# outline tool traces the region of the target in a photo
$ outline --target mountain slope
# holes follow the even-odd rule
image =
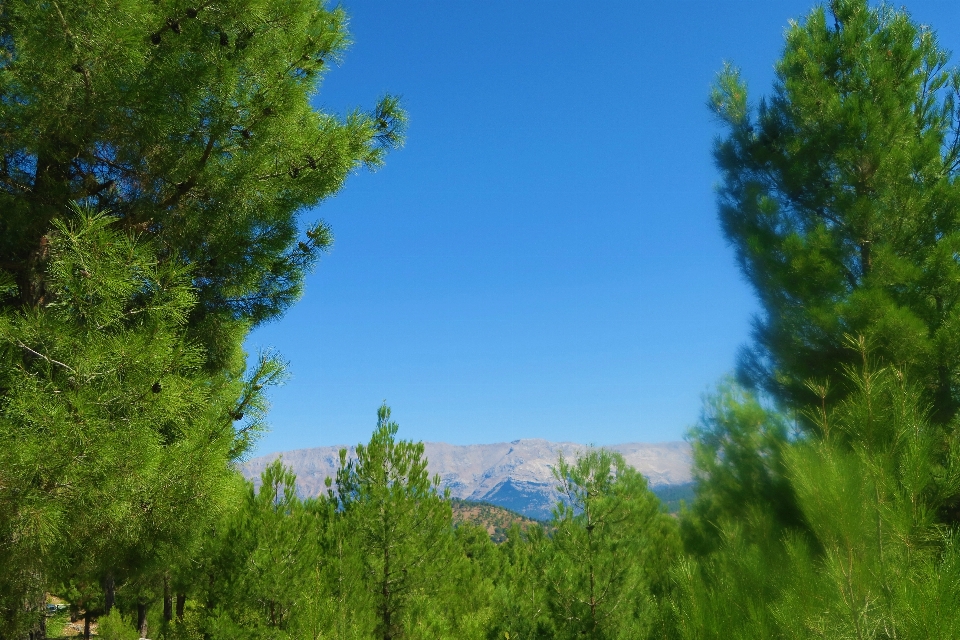
[[[526,531],[530,526],[538,524],[536,521],[498,505],[482,502],[467,501],[455,498],[451,502],[453,520],[455,527],[465,522],[484,528],[496,544],[507,540],[507,533],[511,526],[515,524],[519,525],[522,531]]]
[[[559,455],[572,459],[587,447],[573,442],[555,443],[540,439],[526,439],[505,443],[474,445],[452,445],[444,443],[424,443],[431,474],[439,474],[442,487],[449,488],[452,498],[490,502],[536,519],[548,519],[556,497],[555,482],[552,476],[552,469]],[[630,443],[610,446],[605,448],[621,453],[629,464],[646,476],[652,489],[659,493],[662,488],[691,483],[691,457],[689,444],[682,442],[652,444]],[[339,449],[347,448],[349,457],[354,455],[354,448],[335,446],[296,450],[254,458],[242,465],[241,469],[245,476],[256,481],[263,469],[279,456],[297,475],[298,489],[303,496],[317,496],[325,490],[324,482],[327,477],[334,477],[339,463]]]

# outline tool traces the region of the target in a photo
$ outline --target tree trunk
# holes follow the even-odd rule
[[[179,621],[183,621],[184,614],[185,602],[186,598],[185,594],[179,593],[176,598],[176,616]]]
[[[83,636],[84,640],[90,640],[90,614],[89,610],[84,610],[84,629]]]
[[[390,560],[389,545],[384,546],[384,570],[382,590],[383,604],[382,616],[383,632],[383,640],[392,640],[393,637],[391,619],[391,604],[390,599],[391,595],[390,586]]]
[[[597,633],[597,625],[595,588],[595,573],[594,566],[592,532],[595,526],[592,520],[592,515],[588,506],[584,510],[587,517],[587,522],[586,529],[588,542],[587,543],[587,550],[590,555],[589,564],[589,603],[591,619],[591,626],[593,635]]]
[[[35,626],[29,633],[30,640],[46,640],[46,594],[42,593],[38,597],[36,601],[37,610],[39,614]]]
[[[147,603],[140,601],[137,606],[138,612],[138,623],[137,627],[141,638],[147,638]]]
[[[75,152],[68,151],[60,141],[47,141],[49,146],[38,155],[32,188],[29,195],[33,219],[29,229],[22,234],[22,245],[25,251],[17,261],[19,267],[16,271],[18,287],[22,305],[33,309],[43,303],[45,296],[45,276],[44,271],[48,250],[46,235],[54,218],[64,215],[71,196],[70,158],[75,157]],[[73,149],[79,151],[79,145],[72,145]]]
[[[46,615],[45,611],[43,611],[40,618],[37,631],[36,640],[46,640],[47,638],[46,619]]]
[[[103,590],[104,588],[104,615],[109,615],[114,605],[115,599],[115,583],[112,573],[108,573],[104,581]]]
[[[164,621],[169,623],[173,617],[173,605],[170,584],[169,574],[164,574],[164,587],[163,610],[163,617]]]

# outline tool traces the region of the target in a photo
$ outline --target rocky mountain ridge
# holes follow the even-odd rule
[[[557,498],[552,469],[559,455],[572,460],[578,452],[588,449],[585,445],[568,442],[557,443],[539,439],[524,439],[506,443],[460,445],[432,442],[424,443],[430,473],[440,475],[442,487],[449,488],[452,498],[490,502],[534,518],[547,519]],[[687,485],[692,481],[690,446],[684,442],[628,443],[604,447],[622,454],[627,463],[642,473],[655,491],[659,488]],[[325,478],[335,477],[340,449],[346,448],[350,457],[355,455],[354,447],[330,446],[275,453],[249,460],[240,467],[246,477],[256,480],[265,467],[279,457],[296,472],[298,491],[304,496],[317,496],[325,490]]]

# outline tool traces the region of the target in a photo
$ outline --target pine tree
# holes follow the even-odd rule
[[[554,470],[561,496],[554,511],[553,549],[547,577],[550,602],[559,638],[640,638],[648,633],[656,617],[650,584],[661,577],[650,574],[658,558],[675,555],[679,547],[675,529],[641,474],[627,465],[621,455],[601,449],[593,449],[579,455],[574,463],[568,463],[561,455]],[[662,538],[665,529],[674,535]]]
[[[960,484],[955,416],[957,405],[957,195],[955,173],[959,156],[956,94],[960,81],[929,29],[913,24],[906,12],[855,0],[837,0],[790,27],[773,97],[751,113],[744,85],[731,67],[722,72],[711,100],[731,133],[718,143],[716,157],[724,173],[720,217],[744,269],[760,294],[765,316],[758,321],[754,349],[741,361],[741,375],[773,394],[790,415],[789,421],[734,385],[724,385],[693,434],[698,491],[693,508],[681,515],[692,553],[675,568],[674,630],[680,638],[951,638],[960,633],[955,603],[960,594],[960,554],[953,534]]]
[[[412,621],[410,636],[416,638],[457,638],[465,640],[487,640],[491,635],[491,625],[497,618],[498,612],[494,609],[493,596],[495,585],[501,578],[501,557],[486,527],[461,521],[455,526],[452,549],[443,560],[445,568],[435,590],[420,593],[413,599],[407,618]],[[502,633],[495,636],[503,638]]]
[[[535,525],[523,530],[516,523],[508,531],[507,539],[499,548],[503,565],[492,597],[495,614],[489,629],[491,637],[523,640],[555,637],[555,625],[549,606],[549,588],[546,577],[551,557],[550,537],[541,525]]]
[[[785,529],[804,527],[791,486],[787,479],[784,458],[790,440],[787,423],[783,416],[763,406],[754,395],[730,378],[718,385],[716,392],[706,398],[699,422],[688,434],[693,450],[693,474],[696,484],[694,501],[680,523],[685,546],[690,551],[704,553],[719,541],[718,522],[746,520],[755,517],[769,518],[775,536]]]
[[[861,352],[862,366],[849,374],[850,395],[825,414],[811,415],[823,437],[790,442],[781,452],[784,474],[806,526],[801,531],[771,527],[769,514],[756,509],[746,517],[720,517],[713,523],[719,531],[720,544],[706,554],[687,558],[674,573],[680,591],[675,610],[679,638],[764,638],[881,637],[954,638],[960,631],[960,616],[954,604],[960,596],[960,550],[953,534],[939,523],[938,513],[960,487],[954,442],[948,467],[941,466],[942,432],[931,423],[920,389],[895,368],[877,367]]]
[[[213,638],[300,638],[300,625],[312,619],[314,612],[308,594],[316,585],[314,579],[319,569],[321,548],[316,542],[316,524],[309,507],[296,494],[296,476],[277,459],[261,473],[259,488],[247,481],[240,508],[219,522],[213,549],[203,570],[209,577],[205,593],[206,632]]]
[[[278,371],[268,360],[246,381],[204,373],[202,349],[185,337],[188,316],[195,301],[187,269],[172,261],[158,261],[151,244],[115,230],[110,218],[77,209],[71,221],[58,221],[48,237],[46,283],[53,302],[40,309],[0,313],[0,450],[0,554],[5,568],[0,591],[0,636],[14,635],[30,614],[23,606],[25,594],[41,593],[52,584],[76,581],[91,595],[102,582],[106,608],[111,605],[113,585],[146,569],[169,548],[188,539],[191,531],[217,508],[216,498],[225,479],[234,474],[229,461],[243,443],[233,424],[239,404],[252,409],[243,429],[256,429],[263,404],[261,389]]]
[[[834,0],[789,27],[772,94],[754,107],[748,101],[746,85],[735,68],[727,66],[719,75],[709,103],[729,132],[716,143],[715,158],[722,175],[719,199],[721,224],[761,302],[763,312],[756,320],[753,345],[742,353],[739,372],[743,379],[772,393],[789,408],[811,405],[819,400],[809,381],[829,389],[828,402],[839,401],[848,391],[843,367],[856,364],[844,343],[844,335],[866,336],[876,356],[897,366],[922,383],[926,398],[935,404],[935,421],[945,423],[957,412],[960,363],[960,267],[954,257],[960,246],[960,192],[956,180],[960,157],[960,105],[955,101],[960,75],[947,67],[948,57],[931,30],[912,21],[907,12],[885,5],[869,8],[867,0]]]
[[[452,511],[445,494],[439,491],[439,476],[429,477],[423,444],[396,439],[398,425],[390,420],[390,409],[384,404],[378,411],[378,422],[369,444],[356,446],[356,459],[347,460],[346,450],[340,451],[341,463],[336,480],[337,495],[362,561],[362,581],[371,597],[373,611],[362,613],[374,619],[375,637],[390,640],[407,637],[412,622],[407,616],[411,601],[418,595],[435,593],[448,567],[452,551]]]
[[[0,423],[0,555],[6,568],[0,580],[0,637],[35,623],[44,588],[53,582],[74,586],[89,610],[95,600],[107,611],[123,582],[167,575],[174,549],[194,549],[192,539],[219,515],[219,498],[234,476],[230,465],[247,451],[262,424],[262,388],[280,376],[277,360],[266,356],[247,374],[242,341],[252,326],[278,316],[299,296],[304,275],[333,238],[323,222],[304,228],[302,212],[337,192],[354,169],[379,167],[387,151],[401,144],[404,116],[396,99],[386,96],[369,112],[354,111],[340,118],[310,106],[322,76],[348,45],[345,13],[316,1],[227,0],[199,3],[133,0],[116,5],[69,1],[5,5],[0,15],[0,126],[4,131],[0,172]],[[72,202],[102,213],[79,224]],[[178,583],[183,597],[189,584],[182,571]]]
[[[6,98],[0,105],[0,153],[5,160],[0,169],[0,267],[13,275],[18,288],[5,306],[33,307],[48,301],[43,266],[47,233],[74,200],[111,213],[123,228],[152,237],[161,256],[189,264],[199,303],[191,310],[190,325],[211,366],[229,365],[244,328],[275,317],[298,298],[305,270],[331,242],[330,230],[322,223],[303,231],[300,214],[338,191],[352,170],[380,165],[387,150],[400,144],[404,120],[396,99],[386,96],[369,112],[354,111],[343,117],[317,111],[310,102],[327,70],[340,59],[348,43],[344,10],[326,8],[321,0],[219,0],[194,4],[164,0],[129,0],[118,6],[72,0],[51,3],[17,3],[6,6],[0,17],[0,90]]]
[[[373,595],[367,589],[367,576],[362,555],[364,551],[357,543],[352,519],[348,519],[340,508],[342,504],[333,488],[332,479],[328,478],[327,494],[324,500],[311,503],[316,510],[314,516],[317,527],[317,543],[321,550],[322,562],[321,571],[317,579],[320,583],[310,596],[314,600],[313,609],[314,624],[324,629],[339,640],[357,640],[369,638],[373,635],[374,621],[370,613],[373,609]]]

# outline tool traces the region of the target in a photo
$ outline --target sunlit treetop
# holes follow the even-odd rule
[[[318,111],[310,105],[327,70],[339,60],[349,42],[343,9],[329,9],[317,0],[199,0],[195,2],[126,0],[107,3],[77,0],[46,3],[7,3],[0,14],[0,268],[12,275],[18,288],[3,304],[30,307],[46,303],[42,264],[46,257],[46,237],[54,220],[70,215],[68,205],[73,200],[110,213],[127,232],[153,236],[163,257],[189,265],[200,300],[190,324],[216,360],[218,349],[229,350],[225,327],[248,327],[278,316],[299,297],[305,272],[333,239],[323,223],[304,228],[302,212],[338,191],[352,170],[380,167],[386,152],[402,143],[404,116],[395,97],[383,97],[372,109],[339,116]]]

